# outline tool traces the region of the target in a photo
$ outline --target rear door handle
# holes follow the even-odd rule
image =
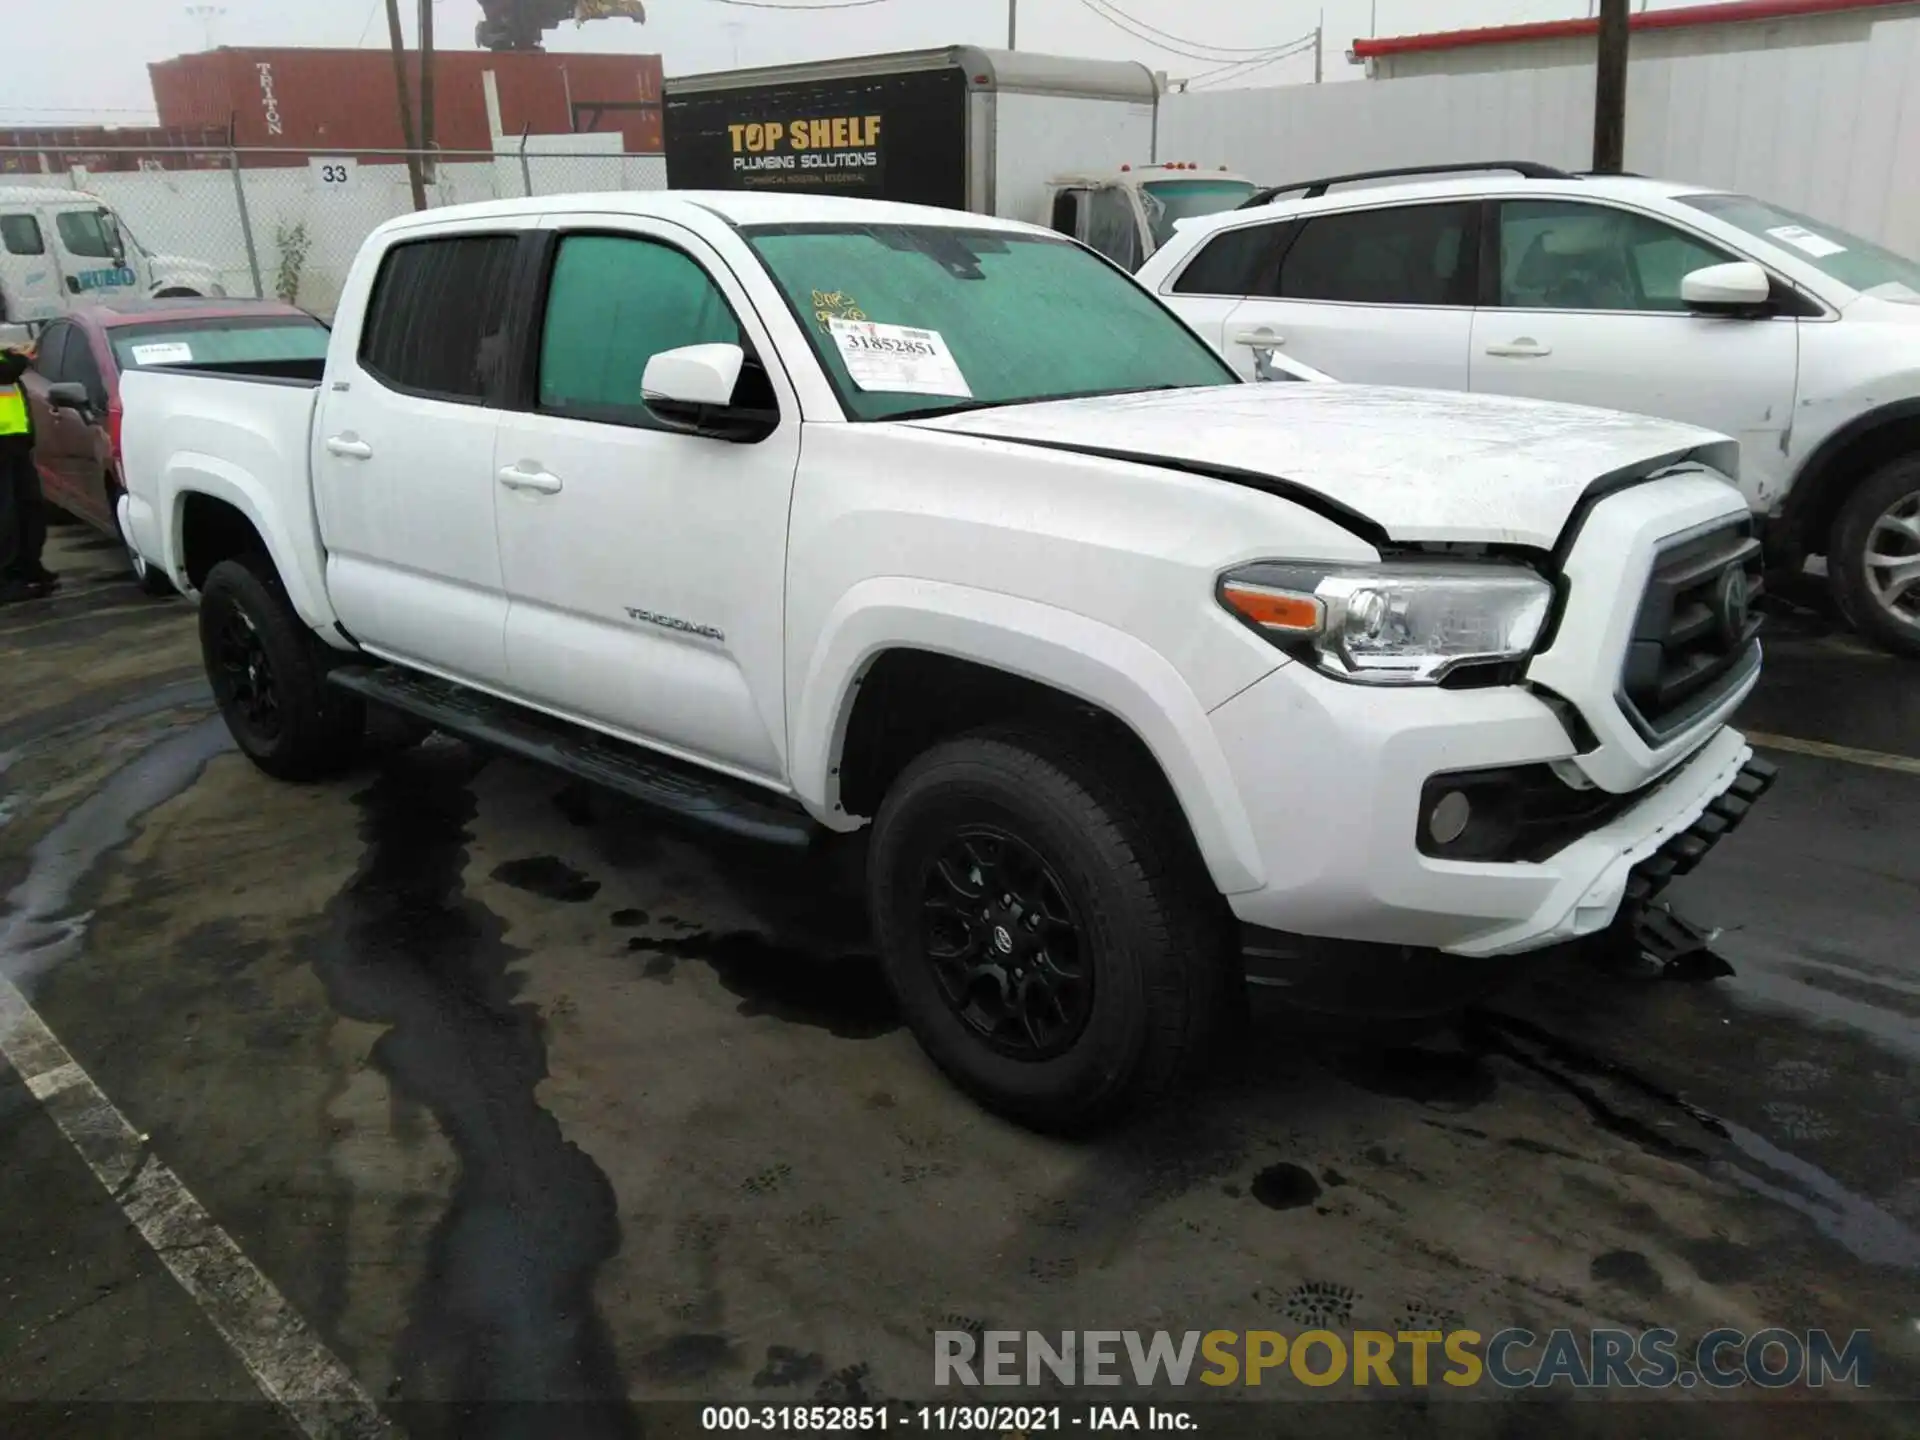
[[[1231,336],[1233,343],[1253,348],[1271,348],[1284,346],[1286,337],[1276,334],[1270,327],[1262,327],[1239,330]]]
[[[510,467],[500,471],[498,478],[500,483],[507,488],[519,491],[531,491],[546,494],[558,494],[564,487],[560,478],[543,470],[529,470],[516,467]]]
[[[372,447],[366,443],[343,436],[336,436],[328,439],[325,443],[329,453],[344,458],[363,459],[371,459],[373,455]]]
[[[1540,344],[1528,336],[1507,343],[1488,345],[1486,352],[1489,356],[1504,358],[1543,358],[1552,355],[1552,347]]]

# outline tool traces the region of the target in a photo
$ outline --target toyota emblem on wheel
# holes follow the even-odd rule
[[[1014,947],[1012,935],[1006,926],[996,926],[993,935],[994,946],[1000,954],[1011,954]]]

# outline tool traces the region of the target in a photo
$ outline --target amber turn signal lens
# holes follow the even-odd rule
[[[1228,582],[1222,586],[1222,598],[1225,604],[1237,614],[1265,630],[1303,636],[1318,634],[1324,621],[1324,607],[1317,597],[1237,582]]]

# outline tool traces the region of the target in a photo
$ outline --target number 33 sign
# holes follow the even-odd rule
[[[335,193],[352,187],[356,172],[356,162],[351,158],[321,157],[310,160],[310,177],[316,189]]]

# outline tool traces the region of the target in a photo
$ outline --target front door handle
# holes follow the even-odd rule
[[[1504,358],[1543,358],[1552,355],[1552,347],[1540,344],[1530,337],[1523,337],[1507,343],[1488,345],[1486,352],[1489,356]]]
[[[328,452],[338,457],[364,460],[373,458],[373,451],[371,446],[363,442],[343,436],[330,437],[325,443]]]
[[[1269,327],[1262,326],[1255,328],[1236,331],[1231,338],[1233,343],[1253,348],[1274,348],[1284,346],[1286,337],[1277,334]]]
[[[498,480],[506,488],[521,491],[531,491],[546,494],[557,494],[563,489],[563,480],[543,470],[530,470],[517,467],[510,467],[499,471]]]

